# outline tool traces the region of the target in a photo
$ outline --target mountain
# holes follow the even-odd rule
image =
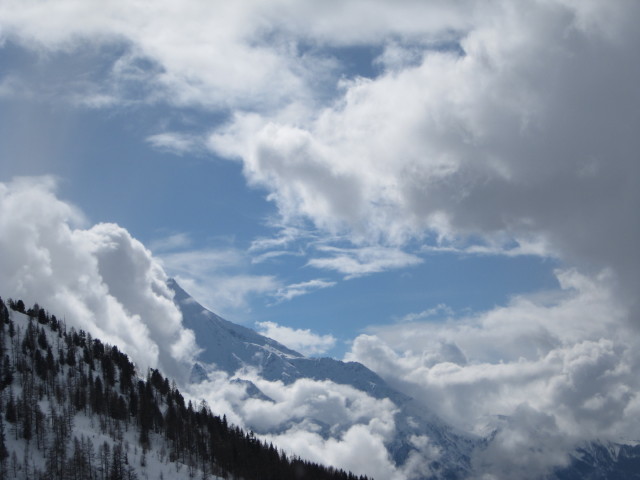
[[[556,470],[555,475],[556,480],[627,480],[640,479],[640,445],[634,444],[622,444],[611,442],[590,442],[576,449],[571,455],[569,466]]]
[[[391,400],[398,410],[395,416],[396,435],[386,446],[396,465],[403,465],[417,449],[415,442],[416,437],[428,437],[431,447],[440,452],[437,462],[433,462],[424,473],[425,478],[466,478],[471,470],[471,456],[474,449],[479,445],[480,439],[456,430],[418,404],[410,397],[390,387],[379,375],[358,362],[345,362],[329,358],[308,358],[274,340],[259,334],[253,330],[227,321],[201,305],[179,286],[175,280],[169,280],[169,286],[175,293],[174,301],[181,310],[185,327],[193,330],[198,344],[202,349],[197,361],[241,379],[243,369],[251,368],[257,370],[262,378],[269,381],[282,381],[286,386],[302,379],[331,382],[352,387],[374,398]],[[319,418],[311,418],[306,420],[315,421],[325,436],[338,433]],[[205,368],[197,364],[191,378],[197,381],[206,379]],[[254,395],[267,398],[253,383],[245,379]],[[272,432],[261,430],[258,425],[252,427],[257,432],[267,434]]]
[[[287,371],[293,367],[285,359],[305,358],[301,354],[290,349],[274,340],[261,335],[251,329],[232,323],[209,311],[201,305],[179,286],[175,280],[170,279],[167,285],[175,292],[174,301],[181,311],[183,316],[183,325],[194,331],[198,343],[203,350],[197,359],[231,375],[239,369],[248,365],[266,367],[286,378],[290,375],[295,376],[295,371]]]
[[[27,311],[22,301],[9,301],[10,309],[0,298],[0,479],[31,480],[131,480],[144,478],[185,480],[195,478],[216,480],[234,478],[276,480],[318,479],[335,480],[368,480],[349,473],[288,456],[273,446],[228,423],[226,418],[215,415],[203,401],[195,404],[186,400],[174,383],[153,368],[141,375],[126,354],[83,331],[69,328],[37,305]]]

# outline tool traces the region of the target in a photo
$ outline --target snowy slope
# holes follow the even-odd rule
[[[198,343],[203,349],[198,358],[202,363],[213,365],[218,369],[231,375],[244,366],[267,367],[285,377],[291,369],[291,375],[295,375],[293,368],[286,360],[296,358],[304,358],[301,354],[290,349],[272,339],[265,337],[250,329],[225,320],[202,306],[184,291],[174,280],[170,278],[168,285],[175,293],[174,300],[182,312],[184,326],[194,331]]]
[[[175,385],[158,370],[150,368],[144,378],[126,354],[83,331],[58,320],[39,307],[25,310],[23,302],[9,302],[11,310],[0,301],[0,479],[33,480],[103,479],[120,480],[199,478],[213,480],[228,478],[296,480],[300,478],[313,478],[331,480],[368,480],[363,476],[357,477],[346,471],[327,467],[297,457],[292,458],[212,412],[205,402],[185,398]]]
[[[274,340],[260,334],[251,329],[230,322],[203,307],[187,293],[173,280],[169,280],[169,285],[175,292],[174,300],[183,314],[183,325],[194,331],[198,345],[203,349],[197,358],[200,362],[214,365],[231,376],[244,367],[257,368],[264,380],[280,380],[287,384],[302,378],[308,378],[316,380],[330,380],[336,383],[350,385],[367,393],[376,398],[389,398],[397,404],[403,404],[411,400],[407,396],[389,387],[383,379],[360,363],[352,362],[343,362],[329,358],[307,358]]]
[[[65,436],[67,440],[59,451],[68,456],[67,463],[71,463],[79,448],[94,458],[93,467],[108,477],[117,448],[126,459],[121,479],[164,479],[185,480],[202,477],[202,472],[178,461],[170,461],[165,447],[159,435],[151,432],[149,448],[145,451],[139,445],[139,432],[134,424],[121,424],[112,420],[109,427],[104,427],[105,421],[87,411],[82,410],[74,413],[64,422],[69,430]],[[17,480],[29,480],[58,478],[49,471],[46,455],[49,451],[45,446],[52,441],[50,429],[46,428],[42,440],[36,440],[37,431],[29,442],[23,438],[23,425],[3,421],[4,440],[8,456],[4,463],[0,462],[0,478],[9,478]],[[37,405],[46,417],[47,425],[53,422],[52,417],[74,412],[69,408],[70,399],[63,395],[59,399],[43,394],[43,385],[33,373],[24,376],[29,379],[26,383],[39,392]],[[14,339],[5,334],[4,344],[0,348],[8,355],[15,351],[19,345],[17,341],[30,323],[28,315],[15,311],[10,311],[9,315],[15,326],[16,333]],[[43,328],[47,344],[53,347],[55,362],[59,369],[58,378],[73,377],[74,368],[59,362],[58,353],[66,348],[62,337],[48,328]],[[19,372],[12,370],[14,379],[9,386],[3,386],[0,390],[0,414],[5,418],[8,398],[20,399],[24,392],[18,379]],[[208,474],[208,480],[221,480],[223,478]],[[85,478],[78,470],[73,478]],[[105,455],[107,460],[96,467]],[[61,386],[60,380],[54,380],[54,384]],[[83,467],[88,471],[89,465]]]
[[[389,399],[399,408],[395,418],[396,436],[386,445],[391,457],[401,466],[415,449],[415,437],[426,436],[440,453],[439,461],[435,467],[438,471],[434,478],[465,478],[469,474],[472,450],[479,444],[479,439],[453,429],[430,412],[415,404],[413,399],[389,386],[381,377],[358,362],[344,362],[329,358],[307,358],[279,343],[252,330],[230,322],[209,311],[186,293],[173,279],[168,284],[175,292],[174,300],[182,312],[184,325],[194,331],[198,345],[203,349],[198,358],[201,363],[215,366],[231,375],[242,376],[240,369],[248,367],[258,370],[262,379],[290,384],[301,379],[333,382],[337,384],[350,386],[376,399]],[[204,379],[205,369],[197,365],[191,379]],[[250,382],[254,395],[261,395],[260,391]],[[324,433],[328,435],[331,429],[327,428]]]

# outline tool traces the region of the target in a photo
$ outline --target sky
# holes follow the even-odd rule
[[[240,140],[240,133],[231,133],[253,115],[256,122],[275,122],[281,116],[294,116],[281,126],[328,123],[320,117],[334,116],[350,93],[373,81],[390,82],[400,67],[384,65],[389,55],[404,55],[411,69],[425,52],[460,59],[461,51],[452,34],[414,25],[408,33],[393,24],[372,25],[362,38],[340,38],[343,27],[326,25],[315,35],[302,35],[275,12],[288,9],[304,23],[304,7],[290,8],[284,3],[266,11],[250,3],[226,14],[234,17],[235,29],[207,37],[206,29],[218,30],[221,20],[215,10],[198,15],[198,3],[180,13],[186,18],[171,20],[171,3],[159,8],[149,29],[163,29],[165,21],[176,25],[165,39],[150,32],[134,39],[130,35],[147,16],[129,17],[129,25],[120,25],[117,6],[105,13],[71,4],[54,19],[45,14],[50,7],[24,6],[18,9],[7,1],[0,54],[2,69],[0,149],[3,182],[21,176],[53,176],[58,197],[80,208],[91,223],[112,222],[122,226],[164,260],[167,272],[177,277],[196,298],[224,317],[253,327],[258,322],[274,322],[294,329],[310,329],[335,338],[334,348],[322,353],[341,357],[351,340],[371,325],[385,324],[444,305],[444,312],[481,311],[503,303],[515,294],[558,287],[553,272],[558,263],[552,255],[499,255],[500,246],[485,255],[465,254],[469,239],[451,236],[429,225],[412,225],[409,217],[387,230],[374,206],[397,200],[377,198],[385,172],[358,163],[364,152],[335,153],[357,171],[334,177],[331,164],[316,172],[313,159],[298,169],[275,160],[259,169],[251,153],[244,161],[228,150],[259,140]],[[98,23],[85,32],[69,26],[69,12],[75,8]],[[399,160],[408,155],[400,148],[384,160],[403,169],[420,159]],[[249,18],[254,7],[273,24],[265,32]],[[406,120],[381,110],[386,125],[383,131]],[[361,191],[359,175],[371,182],[370,193]],[[264,65],[256,74],[251,67],[255,55]],[[397,8],[398,17],[410,15],[411,6]],[[369,38],[378,29],[387,37],[374,42]],[[298,162],[310,153],[286,153]],[[318,190],[312,178],[316,173],[325,190]],[[340,139],[333,148],[352,149]],[[345,184],[343,200],[334,193]],[[407,35],[406,46],[395,37]],[[377,8],[397,11],[383,3]],[[228,42],[232,51],[221,51]],[[181,54],[182,47],[193,59]]]
[[[259,330],[301,352],[361,361],[401,390],[439,408],[438,413],[461,428],[476,432],[489,414],[510,414],[514,420],[502,439],[505,450],[534,418],[548,419],[545,442],[554,447],[597,435],[621,438],[632,433],[631,415],[638,410],[637,357],[640,222],[639,153],[640,65],[637,61],[639,6],[632,2],[553,0],[467,2],[367,1],[122,2],[1,0],[0,5],[0,257],[2,295],[36,300],[71,317],[89,316],[88,324],[114,339],[122,337],[122,325],[135,325],[122,341],[139,351],[139,358],[177,373],[198,347],[182,326],[163,282],[171,275],[202,304],[228,319]],[[154,323],[162,311],[171,321]],[[495,457],[512,458],[496,446]]]

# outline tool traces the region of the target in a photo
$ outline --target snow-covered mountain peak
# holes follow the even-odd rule
[[[295,382],[314,382],[344,392],[341,388],[330,385],[344,386],[353,392],[358,391],[359,398],[369,398],[372,405],[381,402],[388,406],[383,415],[391,413],[390,426],[394,433],[386,438],[385,445],[389,456],[398,465],[413,462],[418,448],[417,439],[427,439],[431,449],[438,452],[437,475],[429,468],[431,478],[462,478],[470,468],[470,455],[478,440],[453,429],[422,405],[417,405],[412,398],[390,387],[379,375],[358,362],[345,362],[331,358],[308,358],[285,346],[248,328],[230,322],[203,307],[172,279],[168,284],[175,292],[174,301],[182,311],[184,326],[194,331],[197,343],[202,350],[197,359],[199,363],[192,377],[195,381],[206,381],[206,371],[221,370],[236,382],[241,381],[247,386],[247,395],[253,399],[271,399],[270,392],[260,390],[265,383],[276,382],[295,391]],[[261,423],[253,424],[247,419],[248,427],[264,434],[283,433],[289,429],[298,430],[304,425],[313,425],[323,437],[337,435],[335,442],[354,424],[328,425],[327,420],[336,416],[332,406],[328,406],[307,409],[307,418],[291,418],[283,423],[266,428]],[[353,422],[376,422],[374,411],[362,416],[351,413],[344,413],[357,419]],[[328,391],[326,395],[316,391],[305,402],[315,405],[320,397],[332,398]],[[349,399],[334,408],[349,408]],[[303,422],[297,427],[293,426],[295,422]]]
[[[199,362],[215,365],[218,369],[232,375],[239,369],[248,366],[260,367],[278,359],[303,358],[303,355],[285,346],[274,340],[259,334],[251,329],[228,321],[205,308],[186,292],[180,286],[175,280],[169,279],[168,286],[175,292],[174,301],[182,312],[184,326],[194,331],[197,343],[203,349],[197,358]],[[285,368],[284,364],[279,367]]]

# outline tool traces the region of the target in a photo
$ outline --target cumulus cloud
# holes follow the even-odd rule
[[[538,478],[545,469],[562,465],[568,460],[567,452],[582,442],[599,439],[617,441],[633,438],[638,425],[632,414],[637,408],[639,383],[634,373],[640,366],[634,329],[623,321],[628,313],[620,307],[606,272],[592,280],[572,270],[556,272],[563,292],[515,297],[508,305],[469,317],[455,318],[445,322],[415,322],[372,328],[370,334],[357,337],[346,359],[360,361],[378,373],[393,386],[417,399],[459,428],[485,435],[497,429],[494,441],[486,451],[477,454],[476,467],[502,478]]]
[[[177,378],[183,378],[196,348],[193,332],[183,328],[181,314],[172,302],[172,293],[166,285],[166,274],[147,249],[124,229],[114,224],[99,224],[89,228],[83,228],[86,223],[80,211],[55,197],[55,180],[46,178],[17,179],[0,185],[0,289],[4,296],[23,299],[27,304],[38,302],[68,323],[121,348],[143,369],[149,366],[158,367]]]
[[[640,236],[640,226],[634,205],[640,204],[636,153],[640,147],[636,131],[640,66],[629,61],[640,43],[639,33],[630,19],[639,17],[638,5],[558,2],[528,2],[517,10],[508,2],[494,2],[459,12],[469,20],[454,36],[459,49],[433,49],[423,45],[419,61],[384,71],[373,79],[358,78],[342,81],[342,96],[313,116],[291,120],[287,115],[237,113],[225,129],[213,132],[210,143],[218,153],[242,159],[247,180],[268,189],[284,218],[308,217],[326,231],[348,231],[355,242],[401,244],[430,232],[442,241],[459,238],[482,238],[478,251],[498,251],[504,237],[514,239],[523,247],[506,252],[551,255],[591,268],[612,268],[629,300],[634,301],[640,264],[634,252]]]
[[[392,439],[395,429],[394,416],[398,408],[388,399],[375,399],[352,387],[331,382],[302,379],[287,385],[279,381],[266,381],[253,372],[238,372],[241,378],[252,381],[269,399],[248,397],[240,385],[229,381],[223,375],[191,387],[191,393],[198,398],[205,398],[208,404],[218,412],[228,412],[229,418],[237,424],[252,429],[268,441],[272,441],[289,453],[302,456],[307,459],[379,478],[399,479],[403,477],[389,456],[385,444]]]
[[[54,8],[43,2],[4,3],[0,8],[2,39],[36,51],[67,54],[91,45],[115,45],[109,76],[85,80],[89,98],[115,98],[126,104],[133,91],[125,86],[136,82],[150,92],[146,101],[217,110],[230,115],[227,125],[213,129],[207,144],[218,153],[241,161],[249,183],[266,187],[284,219],[308,218],[324,231],[347,231],[355,243],[403,243],[433,231],[441,238],[475,235],[486,240],[502,235],[537,245],[536,254],[556,253],[571,261],[613,268],[629,298],[637,289],[639,220],[633,209],[638,203],[637,121],[639,65],[631,61],[640,41],[635,23],[640,6],[627,2],[529,1],[517,9],[509,2],[352,2],[334,9],[312,2],[244,2],[225,5],[189,0],[178,9],[169,1],[156,2],[153,10],[125,2],[89,2],[65,0]],[[340,48],[370,46],[380,53],[370,60],[381,68],[371,79],[356,76],[340,63]],[[149,138],[158,145],[183,151],[193,145],[194,137],[164,133]]]
[[[334,336],[329,334],[325,335],[319,335],[314,333],[309,329],[296,329],[289,327],[278,325],[276,322],[257,322],[256,325],[260,333],[281,343],[286,346],[305,355],[317,355],[322,354],[330,350],[335,346],[336,340]]]

